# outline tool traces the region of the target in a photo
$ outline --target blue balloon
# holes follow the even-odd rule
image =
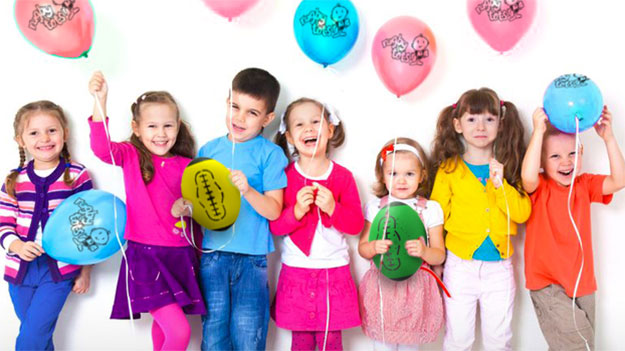
[[[50,215],[43,232],[43,247],[47,254],[56,260],[67,263],[81,265],[94,264],[105,260],[119,250],[120,246],[116,236],[116,225],[122,245],[126,242],[123,238],[126,220],[126,211],[125,204],[118,198],[107,192],[99,190],[89,190],[74,194],[63,201]],[[115,223],[114,208],[113,201],[115,201],[117,209],[117,222]]]
[[[544,95],[543,107],[552,125],[566,133],[576,133],[576,118],[579,119],[579,132],[583,131],[593,126],[600,118],[603,108],[603,100],[601,92],[594,82],[584,75],[574,74],[565,74],[555,79],[549,86]]]
[[[298,44],[302,50],[309,58],[325,67],[342,59],[353,48],[359,33],[359,23],[357,11],[350,0],[303,0],[296,10],[293,24],[295,36]]]

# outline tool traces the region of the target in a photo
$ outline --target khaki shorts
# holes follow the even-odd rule
[[[567,295],[562,286],[556,285],[550,285],[540,290],[530,290],[530,294],[541,330],[549,346],[549,350],[586,350],[586,345],[579,333],[588,341],[589,348],[594,349],[595,298],[595,294],[586,295],[575,299],[575,307],[574,311],[578,329],[576,330],[573,318],[572,298]]]

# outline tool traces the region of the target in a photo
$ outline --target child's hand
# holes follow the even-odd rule
[[[108,86],[105,79],[103,74],[99,71],[93,72],[93,74],[89,82],[89,92],[93,95],[97,95],[98,99],[102,102],[106,101],[106,99],[108,92]]]
[[[383,254],[387,253],[390,247],[393,243],[391,240],[385,239],[387,240],[376,240],[372,241],[375,254]]]
[[[424,255],[426,247],[423,241],[419,239],[415,240],[412,240],[406,241],[405,246],[407,252],[410,256],[417,257],[421,257]]]
[[[28,262],[32,261],[37,257],[41,256],[45,252],[42,247],[38,244],[34,242],[30,241],[25,242],[19,239],[12,242],[9,248],[9,251],[16,254],[23,260]]]
[[[249,191],[249,186],[247,178],[243,172],[238,170],[232,170],[230,174],[230,179],[233,184],[234,185],[238,188],[241,194],[244,195]]]
[[[489,177],[495,187],[495,188],[499,188],[503,183],[502,184],[504,177],[504,168],[503,164],[499,163],[495,158],[491,158],[489,165]]]
[[[533,113],[532,120],[533,118],[533,126],[534,130],[533,133],[538,133],[543,134],[546,130],[546,121],[548,121],[548,117],[542,107],[538,107]]]
[[[74,285],[73,286],[72,291],[77,294],[83,294],[88,292],[90,287],[90,275],[93,265],[89,265],[87,266],[83,266],[79,275],[74,281]]]
[[[321,209],[324,212],[330,216],[333,214],[335,207],[335,201],[332,192],[327,188],[319,184],[320,183],[313,182],[313,186],[317,189],[317,193],[314,201],[315,205]]]
[[[607,106],[604,106],[601,117],[594,127],[597,133],[604,141],[608,141],[610,139],[614,137],[612,126],[612,113],[608,110]]]
[[[191,206],[192,204],[191,202],[183,198],[180,198],[176,200],[172,206],[171,211],[171,215],[176,218],[183,216],[191,217],[191,212],[189,207],[186,206]]]
[[[298,191],[296,198],[296,202],[294,212],[296,219],[300,220],[310,209],[310,205],[312,205],[314,201],[314,186],[305,186]]]

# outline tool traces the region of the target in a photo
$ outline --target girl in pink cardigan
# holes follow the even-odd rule
[[[269,224],[274,235],[285,236],[281,246],[282,265],[275,298],[271,312],[277,326],[292,331],[292,350],[315,350],[315,345],[321,350],[342,350],[341,330],[360,325],[357,290],[350,272],[348,247],[344,234],[358,235],[364,226],[364,219],[357,187],[351,172],[328,158],[329,148],[340,146],[344,140],[344,130],[337,117],[320,102],[305,97],[291,103],[284,114],[276,141],[284,150],[286,154],[297,159],[286,168],[288,183],[284,196],[284,208],[279,218]]]

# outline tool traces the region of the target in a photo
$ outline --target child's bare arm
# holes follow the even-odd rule
[[[522,176],[522,183],[524,190],[528,193],[534,192],[538,186],[539,182],[539,174],[541,159],[543,135],[545,134],[547,116],[542,108],[537,108],[533,114],[533,123],[534,129],[527,149],[523,160],[521,176]]]
[[[389,248],[392,244],[392,240],[379,240],[369,241],[369,235],[371,223],[365,220],[365,225],[361,233],[358,249],[360,256],[366,259],[372,259],[374,256],[388,252]]]
[[[625,188],[625,160],[613,133],[612,124],[612,115],[605,105],[599,122],[594,126],[597,133],[605,142],[609,160],[610,168],[610,175],[606,177],[603,183],[602,192],[604,195],[608,195]]]

